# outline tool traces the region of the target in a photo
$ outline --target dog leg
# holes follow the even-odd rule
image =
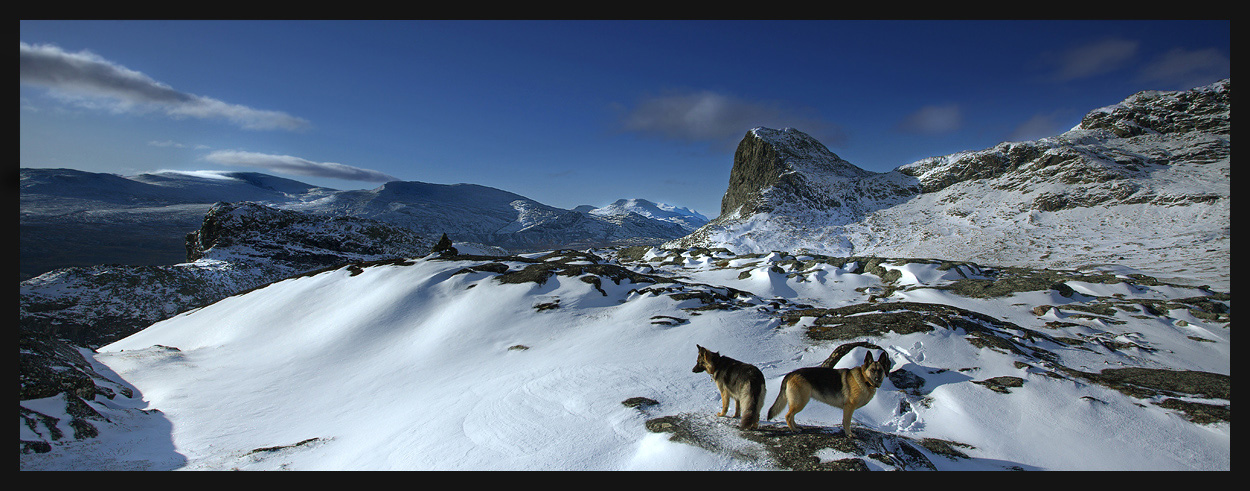
[[[852,417],[854,410],[851,404],[847,403],[847,407],[843,408],[843,427],[845,435],[849,438],[853,438],[853,435],[851,427],[852,423]]]
[[[788,426],[791,431],[798,431],[798,426],[795,422],[794,416],[801,411],[805,407],[808,402],[808,397],[802,397],[808,394],[797,394],[792,392],[788,394],[789,404],[789,408],[785,416],[785,420]]]

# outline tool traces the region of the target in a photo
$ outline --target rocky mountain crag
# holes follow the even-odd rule
[[[1144,91],[1119,103],[1089,112],[1076,127],[1060,135],[1035,141],[1002,143],[992,148],[924,159],[885,173],[866,172],[843,160],[800,130],[756,128],[747,133],[737,150],[720,216],[686,237],[666,243],[665,247],[724,247],[743,253],[779,250],[840,255],[941,258],[1004,265],[1050,268],[1075,268],[1113,265],[1226,289],[1230,249],[1230,139],[1231,79],[1181,92]]]

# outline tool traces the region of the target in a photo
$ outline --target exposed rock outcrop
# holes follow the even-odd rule
[[[213,256],[209,251],[219,248],[230,253],[230,258],[248,257],[258,261],[279,261],[294,271],[309,270],[355,260],[370,260],[386,257],[421,254],[430,250],[434,243],[430,236],[378,221],[343,216],[325,217],[268,207],[255,203],[218,203],[205,215],[202,226],[197,230],[187,234],[187,261]]]
[[[1129,137],[1152,133],[1169,134],[1196,132],[1227,135],[1231,133],[1231,121],[1228,116],[1231,110],[1231,79],[1225,79],[1214,84],[1183,92],[1142,91],[1128,98],[1122,103],[1092,111],[1083,118],[1077,129],[1093,130],[1102,129],[1110,131],[1120,137]]]

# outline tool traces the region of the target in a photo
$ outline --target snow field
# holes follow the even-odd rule
[[[773,255],[747,261],[729,258],[729,269],[693,257],[656,270],[691,284],[731,286],[757,295],[745,309],[687,311],[702,302],[633,291],[643,286],[601,278],[602,293],[579,277],[553,276],[543,283],[502,284],[487,272],[458,273],[473,262],[416,259],[411,265],[372,266],[353,276],[347,268],[281,282],[169,319],[100,350],[94,360],[136,388],[137,399],[113,401],[106,411],[125,431],[104,424],[103,435],[55,456],[31,457],[27,466],[204,470],[742,470],[763,468],[649,433],[643,423],[653,417],[686,413],[713,419],[720,399],[707,374],[691,372],[698,344],[761,368],[767,381],[766,407],[776,398],[781,378],[792,369],[820,364],[840,342],[813,343],[803,335],[811,317],[785,327],[768,310],[773,297],[825,307],[860,303],[881,290],[880,278],[824,264],[782,274],[771,269],[789,256]],[[1175,413],[1142,403],[1102,386],[1052,378],[1038,362],[1018,367],[1019,357],[968,343],[962,331],[943,328],[929,332],[864,339],[884,347],[894,366],[926,379],[918,394],[903,392],[888,380],[869,405],[855,412],[855,425],[916,438],[941,438],[972,446],[959,449],[974,459],[934,461],[943,470],[1227,469],[1230,462],[1230,425],[1194,425]],[[1136,317],[1117,311],[1109,322],[1075,316],[1072,307],[1092,297],[1118,294],[1127,299],[1194,295],[1194,290],[1069,283],[1079,294],[1067,299],[1051,289],[992,299],[967,298],[924,286],[942,285],[958,273],[927,262],[892,267],[904,272],[888,301],[940,303],[972,310],[1052,335],[1087,335],[1140,341],[1162,349],[1117,359],[1056,343],[1046,346],[1068,366],[1092,372],[1119,364],[1173,367],[1228,373],[1229,330],[1174,310],[1168,319]],[[841,425],[841,410],[813,402],[798,415],[798,424],[834,428]],[[1002,376],[1020,377],[1024,384],[1003,395],[975,382]],[[630,397],[649,397],[660,404],[641,410],[620,404]],[[856,365],[865,355],[860,348],[843,357],[839,367]],[[1052,319],[1068,322],[1062,333],[1038,326]],[[1030,309],[1041,303],[1056,307],[1038,318]],[[655,315],[681,319],[673,325],[652,321]],[[1214,342],[1193,342],[1188,335],[1206,336]],[[758,451],[743,439],[743,451]]]

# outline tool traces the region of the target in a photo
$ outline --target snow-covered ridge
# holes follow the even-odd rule
[[[1228,97],[1231,92],[1231,79],[1225,79],[1206,86],[1196,87],[1187,91],[1169,91],[1149,90],[1141,91],[1130,96],[1121,102],[1092,110],[1073,130],[1087,130],[1097,126],[1092,123],[1105,117],[1122,118],[1127,113],[1140,112],[1143,108],[1162,103],[1180,111],[1171,110],[1173,118],[1159,118],[1176,120],[1176,112],[1184,113],[1196,99],[1207,99],[1199,103],[1206,106],[1198,114],[1212,111],[1221,112],[1226,115],[1232,109]],[[1217,100],[1217,104],[1211,104],[1209,100]],[[1182,107],[1175,106],[1179,103],[1186,105]]]

